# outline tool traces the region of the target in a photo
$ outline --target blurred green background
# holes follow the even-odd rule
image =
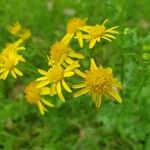
[[[150,150],[150,59],[150,7],[149,0],[20,0],[0,0],[0,48],[2,49],[6,43],[14,41],[13,37],[8,34],[7,27],[18,20],[22,25],[31,29],[32,34],[32,38],[25,43],[27,50],[23,53],[28,62],[25,66],[20,66],[24,73],[24,78],[20,78],[15,80],[10,77],[5,81],[0,81],[0,149],[9,150],[98,150]],[[101,22],[108,17],[109,20],[108,27],[119,25],[119,36],[111,43],[103,42],[96,48],[103,50],[103,57],[98,50],[93,50],[92,55],[96,59],[97,63],[100,63],[105,66],[112,66],[115,75],[123,84],[124,88],[121,94],[123,98],[123,104],[119,104],[114,102],[103,99],[101,108],[97,110],[91,101],[91,97],[87,95],[77,99],[73,99],[66,95],[67,102],[63,104],[60,103],[43,116],[39,114],[37,107],[26,102],[23,91],[25,84],[36,78],[37,68],[47,68],[47,64],[46,56],[51,45],[56,41],[62,38],[65,33],[65,29],[68,19],[75,17],[88,18],[88,23],[94,25]],[[82,64],[84,69],[88,66],[83,60]],[[74,43],[71,47],[78,48]],[[83,49],[84,52],[89,51],[88,49]],[[85,58],[89,59],[88,53]],[[148,56],[145,59],[144,55]]]

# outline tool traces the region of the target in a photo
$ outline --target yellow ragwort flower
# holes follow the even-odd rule
[[[81,20],[83,19],[78,18],[74,18],[70,20],[67,25],[66,32],[67,32],[63,39],[64,42],[68,44],[75,34],[76,36],[76,37],[78,40],[80,46],[82,49],[83,46],[82,33],[79,28],[83,28],[86,24],[86,20],[88,19]]]
[[[100,42],[101,39],[103,39],[107,40],[111,42],[112,39],[116,39],[115,38],[113,35],[110,34],[118,34],[119,32],[114,29],[118,28],[118,26],[115,26],[111,28],[107,29],[106,29],[105,25],[108,20],[107,18],[102,24],[103,25],[90,26],[86,26],[79,29],[81,30],[87,33],[87,34],[82,35],[82,38],[85,39],[90,42],[89,45],[90,50],[92,48],[93,48],[96,43],[96,42]]]
[[[74,85],[73,84],[73,88],[80,89],[80,90],[75,93],[74,96],[75,97],[77,97],[87,93],[90,93],[92,96],[92,100],[95,104],[97,108],[99,108],[101,104],[102,95],[103,95],[111,99],[112,98],[116,100],[121,103],[122,101],[122,100],[118,93],[118,89],[120,89],[122,88],[121,84],[117,81],[117,79],[113,77],[112,70],[112,69],[108,67],[109,68],[103,68],[102,66],[98,67],[96,65],[93,59],[91,59],[91,63],[90,70],[85,72],[85,73],[80,72],[79,75],[84,79],[82,83]]]
[[[62,41],[58,42],[57,42],[54,44],[53,45],[50,50],[49,65],[51,65],[64,64],[65,66],[65,63],[70,64],[75,60],[72,59],[82,59],[85,57],[81,54],[77,53],[71,48]]]
[[[19,63],[20,62],[25,62],[25,60],[21,54],[20,56],[17,52],[20,50],[24,50],[26,48],[22,47],[19,47],[19,44],[21,44],[21,40],[16,41],[18,42],[12,43],[10,45],[10,43],[6,45],[6,46],[5,50],[4,48],[0,55],[0,79],[1,79],[5,80],[10,72],[14,78],[17,78],[17,75],[22,76],[23,76],[23,73],[16,67]]]
[[[52,96],[56,94],[58,94],[59,97],[62,102],[65,102],[65,99],[62,93],[62,85],[64,89],[68,92],[72,92],[70,88],[64,79],[65,78],[73,76],[75,74],[74,71],[76,68],[80,67],[79,63],[76,61],[75,60],[72,64],[68,65],[68,66],[65,70],[62,66],[58,65],[55,65],[47,71],[46,71],[39,69],[38,71],[43,75],[45,76],[43,77],[41,77],[36,80],[37,81],[39,82],[37,86],[39,88],[43,87],[50,84],[50,87],[49,94]]]
[[[31,37],[31,33],[29,29],[25,28],[23,28],[19,22],[14,23],[11,27],[10,25],[8,28],[9,33],[10,33],[16,37],[22,39],[24,41],[30,38]]]
[[[38,107],[41,114],[44,115],[44,112],[47,111],[48,111],[45,106],[54,107],[54,105],[47,101],[43,98],[42,99],[42,95],[46,95],[48,94],[47,92],[49,88],[43,87],[45,88],[37,88],[37,82],[35,81],[33,81],[27,85],[25,89],[25,96],[28,102],[34,104],[36,104]]]
[[[17,40],[16,42],[12,43],[7,43],[5,48],[2,50],[2,54],[5,55],[6,54],[7,56],[8,52],[6,51],[17,52],[21,50],[25,50],[25,47],[24,46],[20,46],[23,42],[23,40],[21,39]]]

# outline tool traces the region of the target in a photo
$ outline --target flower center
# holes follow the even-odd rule
[[[101,93],[105,92],[104,93],[110,89],[111,89],[113,84],[112,85],[112,80],[113,78],[112,73],[110,73],[107,69],[101,68],[96,69],[98,70],[91,70],[86,72],[85,81],[85,82],[92,93]]]
[[[51,53],[51,59],[55,65],[56,64],[59,63],[59,62],[64,60],[66,57],[69,51],[69,47],[68,49],[67,45],[62,42],[58,42],[54,44],[51,48],[50,55]]]
[[[105,33],[105,29],[107,29],[103,26],[96,25],[96,26],[91,28],[90,33],[92,37],[96,38],[101,36]]]
[[[47,77],[48,77],[48,81],[49,80],[56,83],[62,79],[63,77],[63,73],[64,71],[62,67],[58,65],[57,66],[53,66],[55,67],[49,69]]]
[[[67,26],[67,33],[76,33],[77,32],[79,28],[85,26],[85,21],[84,21],[79,18],[72,18],[74,19],[70,20]]]
[[[37,83],[35,82],[31,82],[26,88],[25,90],[26,96],[25,96],[27,100],[31,103],[38,103],[36,102],[40,101],[40,91],[37,87],[36,89]]]
[[[5,66],[8,70],[10,70],[14,68],[15,64],[14,65],[14,60],[10,59],[8,59],[7,62],[4,63],[6,63]]]

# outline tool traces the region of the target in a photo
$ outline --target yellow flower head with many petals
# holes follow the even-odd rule
[[[19,22],[14,23],[11,27],[10,25],[8,28],[9,33],[10,33],[16,37],[22,39],[24,41],[30,38],[31,37],[31,33],[29,29],[25,28],[23,28]]]
[[[25,49],[24,47],[20,47],[19,44],[21,44],[22,40],[18,40],[17,42],[9,44],[7,44],[5,50],[4,48],[0,55],[0,79],[1,79],[5,80],[10,72],[14,78],[17,78],[17,75],[22,76],[23,76],[23,73],[16,67],[19,63],[20,62],[25,62],[25,60],[21,54],[20,56],[17,52],[20,50],[24,50]]]
[[[79,43],[80,47],[83,47],[82,32],[81,33],[80,28],[84,28],[82,27],[86,26],[86,19],[83,20],[79,18],[74,18],[70,20],[67,25],[66,32],[67,32],[63,39],[64,42],[68,44],[75,34],[77,38]]]
[[[72,92],[70,88],[64,79],[65,78],[73,76],[75,74],[74,71],[76,68],[80,67],[79,63],[76,61],[75,60],[72,64],[68,65],[68,66],[65,70],[63,67],[59,65],[55,65],[47,71],[46,71],[39,69],[38,71],[43,75],[45,76],[43,77],[41,77],[36,80],[37,81],[39,82],[37,86],[39,88],[43,87],[49,84],[50,84],[50,87],[49,94],[52,96],[56,94],[58,94],[59,97],[62,102],[65,102],[65,99],[62,93],[62,85],[67,92]]]
[[[50,53],[49,65],[66,64],[64,63],[71,64],[74,60],[72,59],[82,59],[84,58],[83,55],[82,55],[78,53],[74,52],[75,51],[63,42],[61,40],[60,42],[56,42],[51,48]]]
[[[37,82],[35,81],[33,81],[27,85],[25,89],[25,96],[28,102],[32,104],[36,104],[38,107],[41,114],[44,115],[44,112],[47,111],[48,111],[45,106],[54,107],[54,105],[42,98],[42,95],[47,95],[47,90],[46,86],[45,88],[37,88]]]
[[[80,75],[81,76],[84,78],[83,83],[78,84],[73,86],[73,88],[79,88],[80,90],[75,93],[74,96],[77,97],[84,94],[89,93],[92,95],[92,99],[95,104],[97,108],[99,108],[101,104],[102,95],[107,96],[105,97],[113,98],[119,102],[120,102],[121,104],[122,100],[118,93],[117,89],[121,89],[122,87],[120,83],[114,78],[112,73],[112,69],[108,67],[109,68],[103,68],[102,66],[98,67],[96,65],[93,59],[91,59],[91,66],[89,71],[87,71],[84,73],[81,72]]]
[[[89,43],[89,47],[90,49],[93,48],[96,43],[96,42],[100,42],[102,38],[103,39],[104,39],[111,42],[112,39],[116,39],[115,38],[113,35],[110,34],[118,34],[119,32],[114,29],[118,28],[118,26],[115,26],[111,28],[107,29],[106,30],[105,23],[109,20],[107,19],[101,24],[103,25],[90,26],[86,26],[82,28],[79,29],[81,30],[87,33],[87,34],[82,35],[82,38],[87,40],[91,43]]]

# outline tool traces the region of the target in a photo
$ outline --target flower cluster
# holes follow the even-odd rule
[[[26,29],[21,26],[19,22],[18,22],[8,28],[9,33],[10,33],[16,37],[17,37],[17,39],[16,41],[11,43],[7,43],[4,49],[3,48],[0,54],[0,79],[1,79],[5,80],[7,77],[9,73],[15,78],[17,78],[17,76],[23,76],[23,73],[17,68],[18,64],[25,61],[24,57],[19,53],[20,51],[25,50],[25,47],[23,46],[21,46],[25,40],[27,40],[31,35],[31,33],[29,29]]]
[[[97,24],[93,26],[87,24],[87,19],[73,18],[68,23],[66,29],[66,33],[62,39],[56,42],[50,47],[49,52],[47,56],[48,61],[46,70],[39,68],[38,71],[40,76],[33,81],[28,84],[25,89],[25,96],[28,102],[32,103],[37,105],[42,116],[47,110],[46,106],[54,107],[54,105],[44,98],[47,96],[51,97],[55,95],[59,98],[61,102],[65,102],[65,92],[72,93],[75,98],[82,95],[86,94],[90,94],[93,102],[98,109],[101,105],[102,95],[110,99],[115,100],[120,103],[123,101],[119,95],[118,89],[122,89],[121,83],[115,78],[114,78],[112,69],[109,67],[97,66],[93,58],[90,58],[91,63],[90,68],[83,72],[81,71],[80,60],[85,59],[84,52],[81,51],[81,53],[71,47],[71,40],[77,39],[79,44],[80,49],[84,47],[84,43],[85,41],[89,43],[89,49],[93,49],[97,42],[99,42],[103,39],[110,42],[115,38],[114,34],[120,33],[115,29],[119,26],[115,26],[110,28],[106,28],[107,19],[101,24]],[[23,76],[22,72],[18,69],[16,67],[19,62],[23,62],[26,60],[18,52],[25,49],[24,47],[20,46],[23,42],[31,36],[30,29],[23,29],[21,25],[17,21],[17,23],[10,27],[9,28],[9,32],[16,37],[20,38],[18,41],[12,44],[7,44],[6,48],[2,51],[1,55],[0,64],[0,69],[1,79],[6,79],[9,72],[13,75],[14,79],[18,75]],[[82,78],[80,83],[73,84],[71,79],[75,78],[76,75]],[[79,90],[74,92],[77,88]]]

